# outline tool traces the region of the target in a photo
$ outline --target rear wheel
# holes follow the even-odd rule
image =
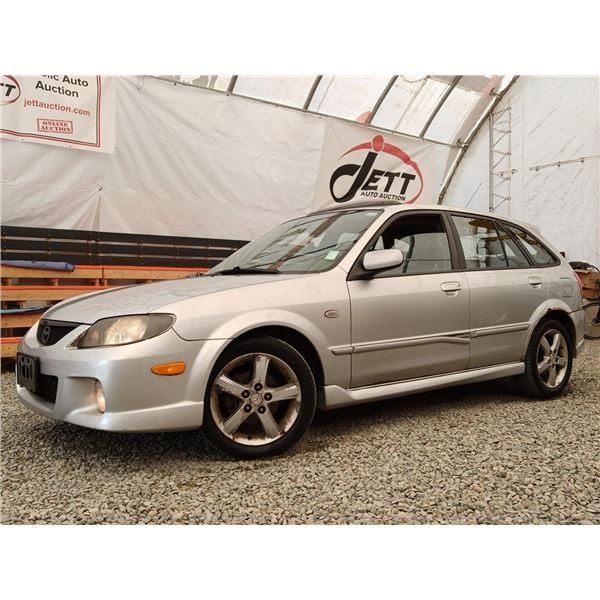
[[[584,337],[591,340],[600,339],[600,300],[595,300],[584,305]]]
[[[525,357],[525,372],[516,378],[521,389],[526,395],[541,398],[550,398],[560,395],[569,382],[572,366],[572,344],[568,333],[563,324],[555,320],[547,320],[538,325],[531,338]]]
[[[290,345],[278,339],[264,336],[257,337],[239,343],[226,350],[217,362],[212,372],[205,399],[203,428],[208,441],[219,450],[237,458],[249,459],[275,455],[285,451],[295,444],[311,423],[316,407],[316,383],[311,369],[300,353]]]

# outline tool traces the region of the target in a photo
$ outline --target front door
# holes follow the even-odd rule
[[[466,277],[452,259],[448,234],[441,214],[429,211],[400,216],[392,220],[366,249],[401,248],[406,259],[401,266],[375,275],[368,279],[355,279],[351,273],[347,281],[351,301],[352,361],[351,388],[360,387],[464,370],[468,366],[470,345],[469,332],[469,291]]]

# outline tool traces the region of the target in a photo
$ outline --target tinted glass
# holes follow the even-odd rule
[[[480,217],[472,217],[452,216],[455,225],[457,230],[464,255],[467,269],[489,269],[506,268],[508,264],[503,245],[493,221]]]
[[[511,226],[509,228],[512,232],[518,238],[525,249],[529,254],[537,266],[548,266],[557,264],[557,260],[547,248],[525,231]]]
[[[531,266],[525,255],[518,245],[508,233],[501,226],[498,230],[500,238],[502,242],[508,263],[508,267],[519,268],[527,267]]]
[[[245,246],[210,270],[208,274],[214,274],[220,271],[237,268],[242,269],[260,269],[266,272],[273,271],[292,273],[304,273],[326,271],[335,265],[353,246],[381,212],[380,210],[355,210],[353,211],[341,211],[312,215],[286,222]]]
[[[404,257],[404,263],[397,268],[387,271],[379,275],[387,277],[402,274],[420,274],[450,271],[452,267],[448,238],[440,215],[416,215],[401,217],[393,222],[378,238],[373,245],[372,250],[395,248],[402,250]]]

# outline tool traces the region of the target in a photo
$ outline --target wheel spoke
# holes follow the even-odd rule
[[[546,337],[542,337],[540,344],[544,352],[544,355],[547,356],[551,353],[552,350],[548,341]]]
[[[247,388],[241,384],[238,383],[233,380],[225,375],[221,375],[216,381],[215,383],[219,389],[236,397],[240,397],[243,392],[247,390]]]
[[[548,357],[544,357],[542,361],[538,363],[538,371],[540,375],[547,371],[550,366],[549,358]]]
[[[253,380],[253,384],[260,384],[265,387],[266,378],[270,360],[267,356],[259,354],[255,356],[254,363]]]
[[[557,375],[556,366],[552,365],[549,370],[548,385],[552,386],[553,388],[556,384]]]
[[[560,344],[561,338],[560,334],[557,332],[555,332],[552,338],[551,351],[557,351],[558,348]]]
[[[558,356],[556,361],[559,367],[564,367],[566,366],[568,361],[566,357]]]
[[[258,417],[264,430],[268,437],[275,438],[279,436],[281,432],[279,427],[272,414],[270,409],[267,405],[264,413],[257,412]]]
[[[230,417],[223,422],[222,427],[223,431],[227,434],[230,435],[236,431],[245,421],[251,413],[245,412],[242,404]]]
[[[272,396],[269,402],[275,402],[285,400],[289,400],[297,398],[299,391],[298,387],[294,384],[289,384],[277,388],[269,389],[268,391]]]

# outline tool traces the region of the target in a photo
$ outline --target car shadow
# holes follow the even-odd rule
[[[441,389],[379,401],[327,411],[323,410],[317,411],[312,426],[326,426],[334,422],[339,426],[345,421],[353,422],[364,417],[367,421],[369,416],[386,416],[399,418],[409,415],[427,416],[427,414],[439,414],[441,411],[490,403],[500,404],[532,401],[518,394],[514,382],[511,378],[505,378],[492,381],[469,384]]]
[[[123,433],[92,430],[69,424],[36,419],[32,435],[37,444],[43,444],[43,451],[63,460],[99,460],[106,464],[116,464],[123,468],[145,468],[148,464],[188,460],[216,462],[239,462],[212,448],[199,430],[155,433]],[[328,411],[317,411],[310,429],[306,434],[307,444],[300,443],[285,454],[289,458],[307,451],[311,453],[327,447],[329,430],[334,427],[336,436],[368,429],[381,420],[397,420],[417,416],[438,415],[444,411],[454,411],[458,408],[468,408],[490,403],[532,402],[515,394],[513,381],[508,378],[489,382],[472,384]],[[50,429],[47,436],[43,430]],[[276,459],[262,459],[267,462]]]

